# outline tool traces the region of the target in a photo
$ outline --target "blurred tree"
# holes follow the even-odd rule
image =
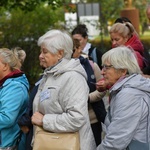
[[[148,2],[148,0],[141,0],[143,1],[139,0],[134,0],[134,3],[133,3],[135,7],[139,10],[140,24],[141,30],[141,34],[144,34],[145,30],[147,30],[148,27],[146,13],[146,6]]]
[[[96,2],[100,3],[100,22],[101,28],[103,31],[104,35],[108,35],[108,25],[111,25],[114,21],[116,18],[120,17],[120,12],[123,7],[124,3],[123,0],[116,0],[118,1],[114,0],[109,1],[103,0],[87,0],[87,2]],[[107,23],[109,22],[110,24]]]
[[[106,36],[108,32],[107,26],[108,28],[108,22],[109,22],[111,26],[111,22],[112,24],[116,18],[120,17],[120,11],[125,7],[124,0],[116,0],[118,1],[114,0],[109,1],[103,0],[87,0],[87,2],[99,2],[101,7],[101,20],[100,20],[102,27],[103,30],[104,28],[104,33]],[[139,9],[140,24],[141,28],[141,33],[143,34],[147,27],[147,20],[145,12],[147,2],[148,3],[150,3],[150,0],[134,0],[133,2],[132,0],[132,5],[134,6],[138,9]]]
[[[18,7],[9,11],[8,11],[4,8],[0,9],[0,47],[5,47],[12,48],[18,46],[22,48],[26,51],[27,55],[23,68],[29,80],[31,85],[33,85],[39,76],[40,72],[42,71],[40,66],[39,65],[38,54],[39,56],[40,49],[37,45],[37,41],[39,37],[45,33],[48,29],[57,28],[64,28],[64,25],[60,22],[64,22],[64,14],[63,9],[62,7],[58,8],[55,10],[50,6],[44,3],[40,4],[42,5],[37,6],[34,10],[30,11],[23,11]]]
[[[8,0],[1,0],[0,3],[0,7],[4,7],[8,9],[9,10],[16,8],[19,8],[25,11],[31,11],[33,10],[42,3],[44,2],[48,4],[49,5],[51,5],[53,9],[55,9],[63,5],[64,1],[65,0],[14,0],[16,1]]]
[[[5,47],[12,48],[16,46],[20,46],[22,48],[26,51],[27,55],[23,68],[31,84],[35,83],[41,71],[39,64],[38,57],[40,49],[37,46],[37,41],[39,37],[49,29],[56,28],[64,28],[64,4],[69,7],[68,3],[71,3],[71,0],[14,0],[16,1],[8,0],[0,0],[0,46]],[[116,18],[120,17],[120,12],[124,7],[124,0],[108,0],[110,1],[104,0],[87,0],[87,2],[96,2],[100,3],[100,27],[101,33],[108,36],[108,25],[113,24]],[[145,12],[146,2],[150,2],[150,0],[135,0],[131,3],[139,9],[140,13],[140,20],[143,33],[144,31],[144,25],[146,21],[146,17]],[[85,2],[85,0],[79,0],[79,2]],[[69,11],[75,12],[74,9]]]

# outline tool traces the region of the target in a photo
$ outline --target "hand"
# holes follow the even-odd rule
[[[105,78],[101,79],[96,83],[96,89],[100,92],[102,92],[108,90],[108,88],[107,90],[108,85],[104,79]]]
[[[26,126],[20,126],[20,130],[21,129],[23,133],[28,133],[29,132],[29,128]]]
[[[150,78],[150,75],[141,74],[143,75],[141,76],[144,76],[146,78]]]
[[[33,125],[43,126],[43,119],[44,115],[38,112],[36,112],[32,115],[31,120]]]

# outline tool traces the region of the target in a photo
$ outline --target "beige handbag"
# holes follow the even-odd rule
[[[36,126],[34,140],[33,146],[33,150],[78,150],[80,149],[79,138],[79,134],[78,132],[70,133],[52,133],[48,131],[46,131],[42,128],[38,126]]]

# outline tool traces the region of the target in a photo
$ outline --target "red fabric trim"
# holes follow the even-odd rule
[[[23,72],[19,70],[16,70],[12,72],[7,75],[2,79],[0,81],[0,86],[9,78],[14,78],[22,75],[23,73]]]

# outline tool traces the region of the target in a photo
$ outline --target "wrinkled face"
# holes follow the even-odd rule
[[[110,33],[111,43],[112,41],[112,47],[117,47],[122,45],[126,45],[125,44],[128,40],[128,38],[126,37],[121,36],[119,33]]]
[[[40,64],[42,67],[47,68],[53,66],[60,60],[60,56],[58,54],[54,54],[47,50],[45,47],[41,46],[41,52],[39,56]]]
[[[118,81],[118,79],[126,74],[125,70],[119,69],[115,69],[109,62],[105,62],[102,68],[102,70],[101,74],[103,75],[104,79],[107,84],[107,85],[112,86]]]
[[[71,37],[74,39],[75,39],[79,40],[81,49],[83,50],[87,42],[87,37],[85,38],[81,36],[83,35],[79,34],[75,34]]]

